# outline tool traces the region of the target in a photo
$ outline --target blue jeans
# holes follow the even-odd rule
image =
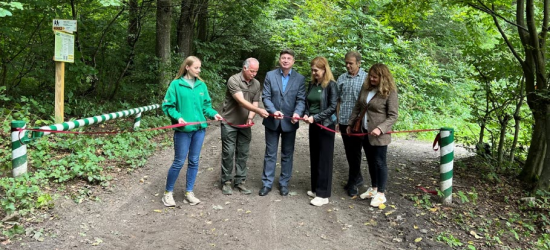
[[[174,147],[175,155],[173,163],[168,171],[168,174],[166,186],[166,191],[171,192],[173,191],[175,183],[179,175],[179,173],[185,162],[185,160],[188,156],[188,165],[186,177],[186,192],[192,192],[198,171],[200,154],[205,135],[205,129],[192,132],[184,132],[174,131]]]

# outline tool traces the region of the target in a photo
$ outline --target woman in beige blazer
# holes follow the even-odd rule
[[[358,99],[352,112],[349,122],[348,133],[368,132],[363,141],[363,148],[366,153],[371,179],[371,187],[364,193],[359,196],[363,199],[372,198],[370,205],[374,207],[378,207],[386,201],[385,193],[387,180],[387,166],[386,162],[387,146],[391,141],[391,135],[386,133],[392,130],[391,129],[398,117],[398,98],[396,86],[393,78],[387,66],[383,64],[375,64],[368,70],[368,75],[363,85]]]

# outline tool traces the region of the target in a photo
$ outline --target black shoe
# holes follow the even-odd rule
[[[348,190],[352,185],[348,183],[344,186],[344,190]]]
[[[364,182],[363,178],[361,178],[355,181],[356,182],[352,182],[348,181],[345,185],[344,188],[345,190],[349,190],[351,188],[355,186],[355,187],[359,187],[363,185],[364,183]]]
[[[280,188],[280,194],[283,196],[287,196],[289,194],[289,190],[288,187],[284,186]]]
[[[260,196],[264,196],[268,194],[271,190],[271,188],[264,186],[260,189],[259,194]]]
[[[359,193],[358,187],[356,186],[351,186],[348,190],[348,195],[351,197],[357,196]]]

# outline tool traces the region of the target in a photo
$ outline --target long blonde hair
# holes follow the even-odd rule
[[[201,60],[195,56],[188,56],[181,65],[179,70],[174,80],[176,80],[187,74],[187,70],[186,67],[189,66],[189,67],[195,63],[196,62],[201,62]],[[202,81],[204,81],[200,76],[196,77]]]
[[[368,74],[364,82],[362,87],[363,91],[362,95],[360,97],[361,100],[366,102],[366,99],[370,91],[378,87],[378,93],[382,95],[385,98],[387,98],[391,92],[397,90],[394,79],[389,69],[386,65],[381,63],[376,64],[372,65],[368,72]],[[377,87],[371,84],[369,75],[373,74],[379,77],[379,83]]]
[[[311,61],[310,66],[314,66],[321,69],[324,69],[325,71],[321,84],[322,88],[326,88],[329,84],[330,81],[335,81],[327,60],[326,58],[322,57],[316,57]],[[312,73],[311,79],[311,83],[314,84],[315,80]]]

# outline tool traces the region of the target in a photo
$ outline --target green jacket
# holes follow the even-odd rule
[[[187,123],[196,122],[202,122],[206,121],[205,116],[214,120],[214,116],[219,113],[211,107],[211,99],[208,92],[206,84],[197,78],[193,89],[182,77],[171,82],[164,99],[162,106],[164,113],[170,117],[173,124],[176,124],[179,118],[183,118]],[[202,124],[190,125],[174,128],[174,130],[185,132],[191,132],[206,128],[208,123],[200,123]]]

